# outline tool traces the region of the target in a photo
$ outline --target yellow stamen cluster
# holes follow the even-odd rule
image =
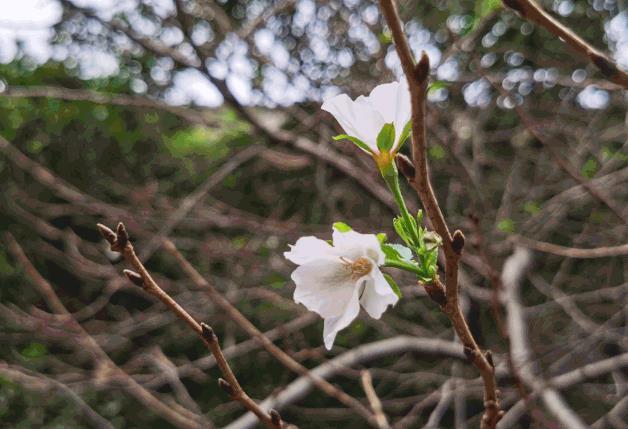
[[[373,264],[369,259],[364,257],[360,257],[354,261],[349,264],[351,271],[351,275],[352,279],[357,279],[362,277],[370,273],[373,268]]]

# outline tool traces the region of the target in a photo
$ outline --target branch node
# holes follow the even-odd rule
[[[230,383],[229,383],[225,380],[223,378],[219,378],[218,380],[218,384],[221,389],[228,395],[232,398],[236,397],[235,396],[235,392],[233,388]]]
[[[414,165],[412,161],[405,155],[398,153],[395,158],[396,164],[398,169],[409,182],[412,182],[415,178],[416,174],[416,170]]]
[[[436,280],[429,283],[423,283],[423,287],[431,299],[434,301],[443,309],[446,305],[446,296],[444,288],[439,281]]]
[[[475,360],[475,351],[472,347],[464,346],[463,350],[465,355],[471,363],[472,362]]]
[[[211,343],[217,340],[217,338],[213,330],[210,326],[205,323],[201,322],[201,326],[203,338],[208,342]]]
[[[105,225],[98,223],[97,226],[98,229],[103,238],[112,246],[113,246],[117,238],[116,233]]]
[[[452,241],[452,247],[455,252],[459,255],[461,254],[465,244],[465,237],[461,230],[455,230],[453,234]]]
[[[429,73],[430,64],[429,59],[425,51],[422,51],[420,60],[414,67],[414,72],[413,77],[419,85],[423,85],[426,81],[428,77]]]
[[[277,410],[273,409],[269,410],[269,415],[273,424],[279,428],[281,428],[283,423],[282,424],[282,420],[281,416]]]
[[[125,269],[123,271],[127,278],[135,285],[144,288],[145,284],[143,279],[141,275],[136,272],[131,270]]]

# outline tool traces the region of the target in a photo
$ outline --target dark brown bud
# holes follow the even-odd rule
[[[605,56],[601,54],[594,52],[590,52],[589,56],[591,60],[606,78],[612,79],[618,72],[617,66]]]
[[[135,285],[140,287],[144,287],[144,281],[141,275],[131,270],[126,269],[123,271],[127,278]]]
[[[410,159],[405,155],[401,154],[397,154],[395,158],[396,164],[399,171],[405,176],[408,181],[413,181],[416,175],[416,171],[414,165]]]
[[[452,241],[452,247],[455,252],[459,255],[461,254],[464,247],[465,241],[465,237],[461,230],[455,230],[453,234]]]
[[[414,78],[419,84],[423,84],[426,81],[429,74],[429,70],[430,66],[429,59],[425,51],[422,51],[420,61],[414,66]]]
[[[475,351],[473,348],[466,346],[464,346],[463,350],[465,355],[469,360],[469,361],[473,362],[475,358]]]
[[[489,350],[488,349],[485,353],[485,355],[486,359],[491,366],[492,367],[494,368],[495,367],[492,355],[492,352]]]
[[[116,244],[117,248],[121,250],[125,247],[127,243],[129,238],[128,233],[123,223],[119,222],[117,226],[116,233],[117,237]]]
[[[229,383],[225,380],[223,378],[219,378],[218,381],[219,386],[225,393],[231,397],[235,397],[235,393],[233,388],[230,383]]]
[[[443,309],[446,304],[446,297],[444,288],[440,282],[436,280],[430,283],[423,284],[424,288],[432,300],[439,304]]]
[[[282,426],[282,419],[278,411],[274,410],[276,409],[272,409],[269,411],[269,415],[272,421],[272,422],[276,427],[281,428]]]
[[[203,338],[210,343],[216,341],[216,337],[213,330],[210,326],[205,323],[201,322],[201,326]]]
[[[97,227],[100,233],[107,242],[111,245],[113,245],[117,238],[116,234],[111,229],[106,226],[102,224],[98,223]]]

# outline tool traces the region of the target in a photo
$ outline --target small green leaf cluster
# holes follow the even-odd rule
[[[381,247],[386,255],[386,264],[411,271],[416,274],[420,281],[425,282],[432,282],[437,274],[437,268],[438,248],[442,243],[442,239],[438,234],[429,231],[423,226],[423,213],[420,209],[416,218],[412,217],[396,217],[393,221],[393,225],[398,235],[404,242],[406,246],[400,245],[386,244]]]

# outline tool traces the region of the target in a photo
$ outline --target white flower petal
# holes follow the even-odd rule
[[[347,135],[357,137],[357,126],[358,124],[352,112],[353,110],[353,102],[349,96],[345,94],[340,94],[325,101],[321,107],[321,109],[326,111],[333,115]]]
[[[377,144],[377,136],[386,122],[380,112],[373,108],[372,104],[363,96],[353,101],[345,94],[341,94],[325,101],[321,107],[322,109],[332,114],[342,127],[346,134],[358,138],[368,145],[374,152],[378,153]]]
[[[383,117],[386,123],[395,122],[398,102],[397,101],[399,83],[397,82],[390,83],[379,85],[374,88],[369,95],[368,99],[370,103]],[[397,124],[395,123],[395,129]]]
[[[351,269],[337,257],[328,257],[323,259],[312,260],[300,266],[293,272],[291,277],[296,286],[293,298],[295,302],[304,304],[309,310],[318,313],[322,318],[338,317],[342,315],[348,302],[352,297],[355,281],[351,279]]]
[[[379,269],[375,268],[368,277],[364,290],[360,299],[360,302],[370,316],[376,319],[380,318],[389,305],[394,305],[398,302],[399,298],[391,288]]]
[[[338,254],[347,258],[354,260],[360,257],[367,257],[374,261],[378,266],[383,264],[385,257],[378,239],[374,234],[363,234],[353,231],[342,232],[335,230],[333,232],[333,244]]]
[[[325,241],[312,236],[306,236],[298,239],[295,245],[290,245],[291,250],[283,253],[287,259],[296,264],[301,265],[313,259],[318,259],[323,256],[332,255],[333,253],[333,247]]]
[[[394,123],[396,132],[396,141],[393,150],[397,149],[400,143],[400,137],[406,125],[411,119],[411,100],[407,82],[404,78],[403,82],[398,85],[397,90],[396,102],[395,117]]]
[[[335,340],[337,333],[341,330],[345,328],[358,316],[360,307],[359,300],[360,287],[355,283],[349,300],[345,302],[346,305],[343,313],[339,316],[325,319],[323,337],[327,350],[331,349]]]

